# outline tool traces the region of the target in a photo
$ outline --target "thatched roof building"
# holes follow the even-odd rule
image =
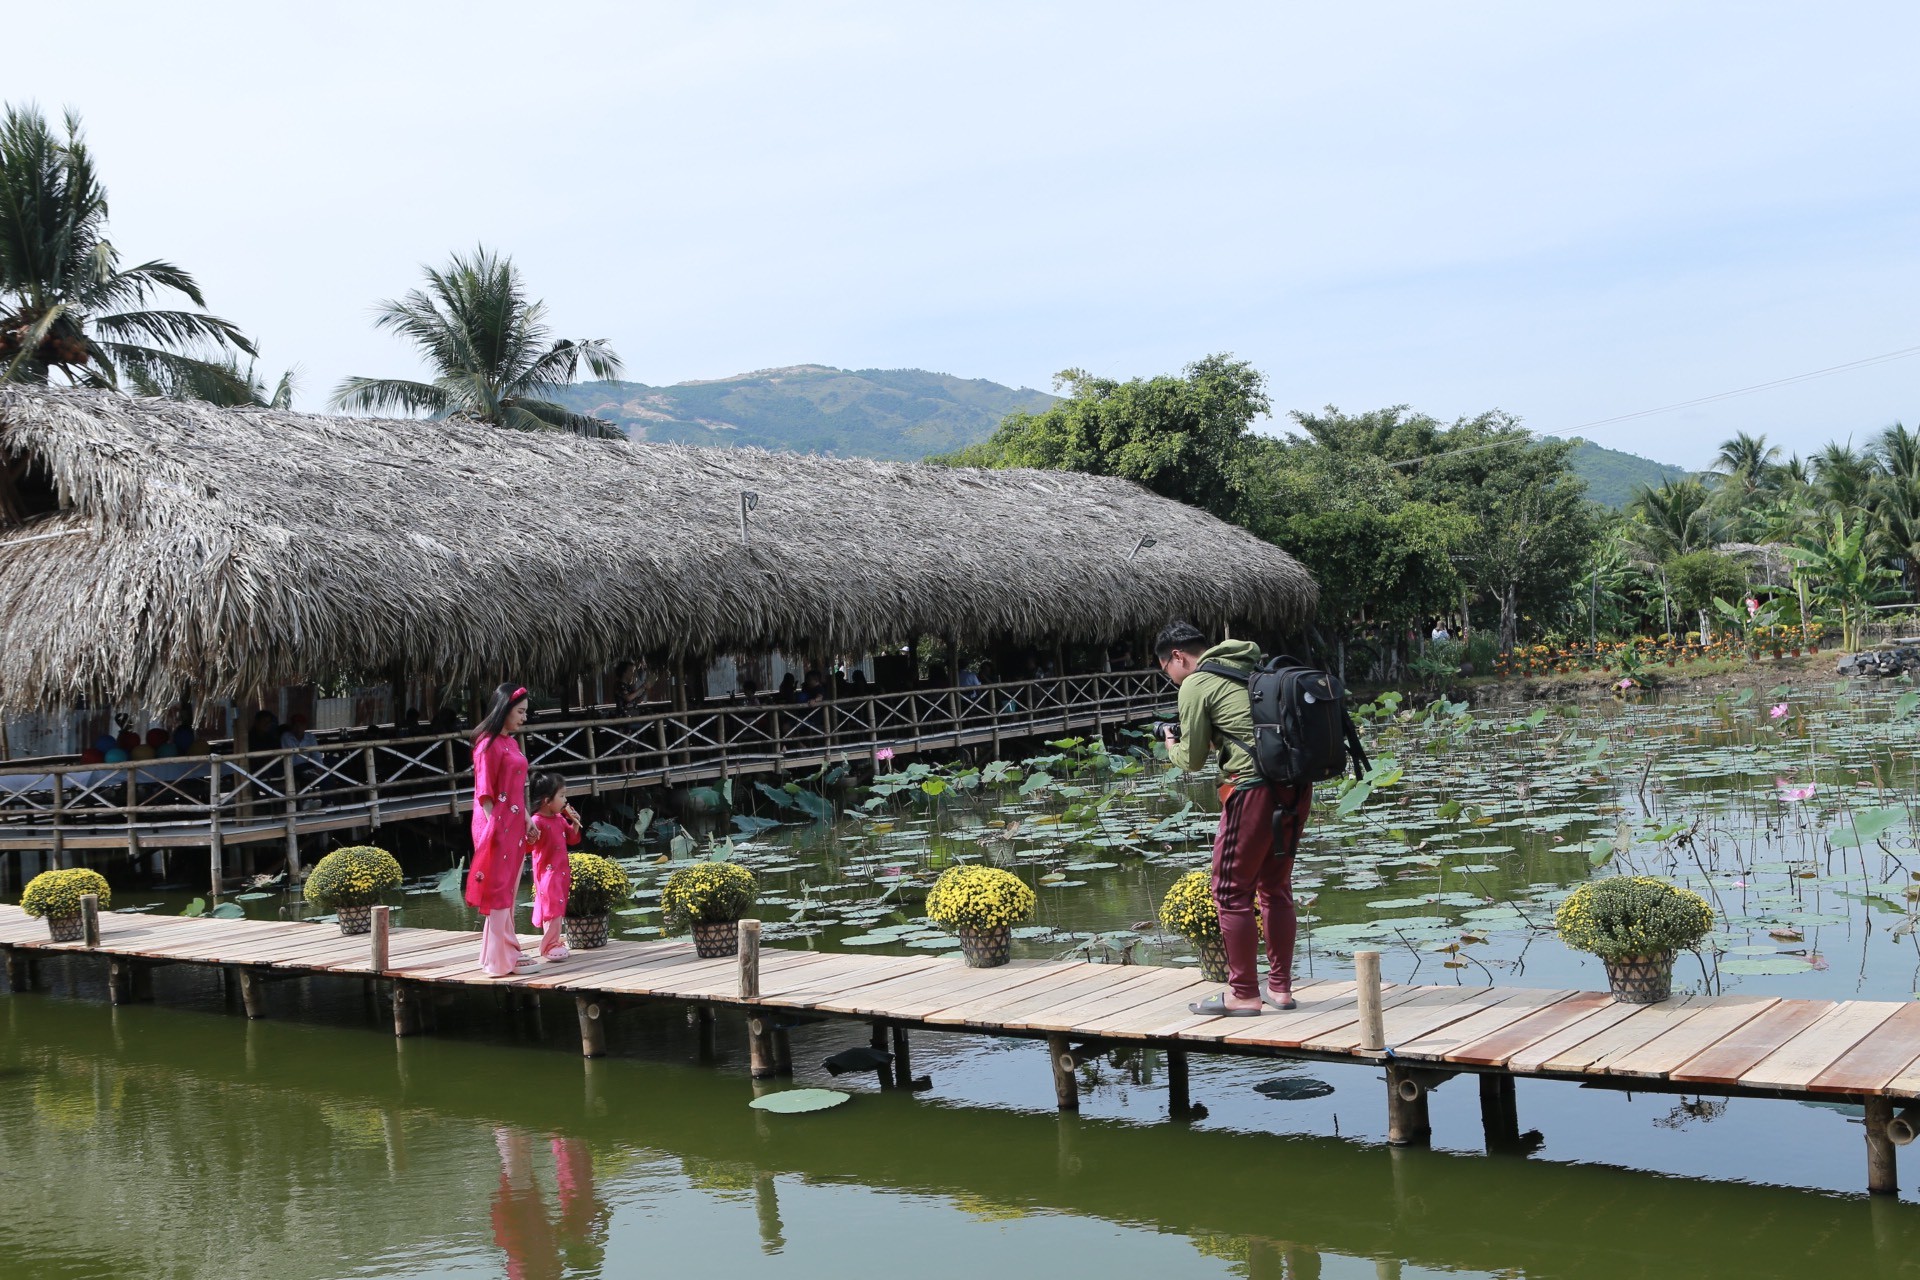
[[[413,672],[453,682],[509,670],[534,678],[565,676],[631,653],[697,654],[779,647],[845,652],[922,633],[1041,642],[1134,636],[1174,614],[1268,630],[1290,629],[1311,615],[1317,587],[1292,557],[1236,528],[1125,481],[1067,473],[969,470],[814,456],[589,440],[418,420],[373,420],[129,398],[110,393],[14,386],[0,392],[0,606],[0,705],[17,709],[87,697],[161,701],[187,690],[218,697],[338,674]],[[758,494],[743,546],[742,494]]]

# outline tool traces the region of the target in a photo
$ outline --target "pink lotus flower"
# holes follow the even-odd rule
[[[895,755],[894,749],[888,747],[882,747],[874,752],[874,758],[878,761],[889,761],[893,759]]]
[[[1811,783],[1801,786],[1793,786],[1788,778],[1776,777],[1775,781],[1779,799],[1786,803],[1800,803],[1813,798],[1817,790],[1817,783]]]
[[[1760,609],[1760,605],[1756,597],[1749,596],[1745,602],[1750,618],[1756,615]]]
[[[1777,720],[1785,717],[1789,712],[1789,703],[1782,702],[1773,706],[1769,713],[1771,718]]]
[[[1621,690],[1625,690],[1634,687],[1635,683],[1632,678],[1626,677],[1617,682],[1615,687]]]

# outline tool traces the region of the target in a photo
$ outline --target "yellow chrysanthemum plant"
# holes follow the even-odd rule
[[[961,932],[985,933],[1012,926],[1029,918],[1037,901],[1034,891],[1018,876],[1000,868],[978,865],[953,865],[943,872],[927,894],[926,907],[928,918],[938,925]]]
[[[631,881],[626,870],[618,863],[606,857],[591,853],[571,852],[569,856],[570,886],[565,915],[576,918],[604,916],[617,904],[627,901],[632,893]]]
[[[757,899],[757,879],[749,869],[736,863],[720,861],[695,862],[672,873],[663,887],[661,900],[664,913],[671,927],[728,923],[741,919]]]
[[[351,846],[335,850],[320,859],[305,882],[304,895],[312,906],[324,912],[374,906],[384,892],[399,889],[405,879],[400,864],[388,851],[372,846]]]
[[[1211,891],[1209,873],[1205,870],[1191,870],[1175,881],[1164,897],[1160,909],[1160,922],[1164,928],[1196,945],[1217,942],[1221,937],[1217,907]]]
[[[1556,911],[1555,924],[1562,940],[1570,947],[1597,955],[1606,960],[1661,956],[1696,946],[1713,928],[1714,916],[1710,904],[1698,894],[1653,876],[1613,876],[1587,882],[1564,900]]]
[[[106,909],[110,904],[111,892],[107,881],[98,871],[82,868],[45,871],[37,875],[25,886],[20,903],[22,908],[29,916],[54,920],[64,920],[78,917],[81,912],[81,898],[88,893],[97,895],[99,908]]]

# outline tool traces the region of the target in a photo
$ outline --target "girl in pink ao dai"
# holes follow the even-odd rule
[[[572,885],[568,849],[581,843],[582,822],[566,798],[566,789],[559,775],[544,772],[533,779],[530,796],[534,816],[528,836],[532,848],[534,889],[533,924],[543,930],[539,953],[543,960],[564,961],[570,954],[560,931]]]

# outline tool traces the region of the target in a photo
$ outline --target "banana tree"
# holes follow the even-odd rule
[[[1899,580],[1898,573],[1873,563],[1866,551],[1869,520],[1859,517],[1850,528],[1844,511],[1833,512],[1830,524],[1813,536],[1806,536],[1784,549],[1795,564],[1795,581],[1804,580],[1817,601],[1840,619],[1843,648],[1856,651],[1860,644],[1862,629],[1873,605],[1897,595],[1891,584]]]

